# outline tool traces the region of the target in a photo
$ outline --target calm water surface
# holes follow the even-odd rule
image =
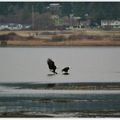
[[[36,82],[43,83],[50,82],[48,83],[55,82],[120,82],[120,47],[73,47],[68,48],[60,47],[42,47],[40,48],[0,48],[0,82]],[[50,71],[49,70],[46,62],[48,58],[52,58],[55,62],[57,67],[59,68],[57,70],[58,74],[53,76],[52,76]],[[66,75],[62,75],[61,70],[63,68],[67,66],[71,66],[70,75],[64,76]]]

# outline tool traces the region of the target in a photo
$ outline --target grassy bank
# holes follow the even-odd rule
[[[74,31],[1,31],[0,36],[0,41],[2,41],[6,40],[7,44],[7,45],[4,46],[119,46],[120,44],[120,31],[112,31],[94,30],[74,30]],[[11,32],[12,32],[12,36],[11,33]],[[6,37],[3,37],[4,36]]]

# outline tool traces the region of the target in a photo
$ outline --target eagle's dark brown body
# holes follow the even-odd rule
[[[48,57],[47,63],[49,68],[53,73],[57,74],[56,70],[57,66],[56,68],[54,61],[49,58]]]
[[[68,67],[66,67],[62,69],[62,72],[68,73],[68,70],[71,68]]]

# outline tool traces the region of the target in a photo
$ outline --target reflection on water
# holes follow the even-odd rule
[[[63,73],[63,75],[69,75],[71,73]]]
[[[48,77],[50,77],[55,75],[57,75],[53,73],[51,74],[47,74]]]

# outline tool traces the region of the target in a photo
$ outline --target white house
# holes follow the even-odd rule
[[[0,30],[6,30],[4,29],[12,30],[16,30],[29,29],[31,28],[31,25],[25,25],[13,23],[10,23],[6,24],[0,24]]]
[[[23,29],[29,29],[33,26],[30,25],[23,25]]]
[[[23,29],[23,25],[19,24],[11,23],[7,23],[9,24],[0,24],[0,30],[8,29],[9,30],[19,30]]]
[[[9,24],[8,25],[8,29],[13,30],[20,30],[24,27],[20,24],[11,23]]]
[[[120,20],[101,20],[101,26],[103,27],[110,26],[114,28],[120,28]]]
[[[0,24],[0,30],[7,29],[8,29],[8,24]]]

